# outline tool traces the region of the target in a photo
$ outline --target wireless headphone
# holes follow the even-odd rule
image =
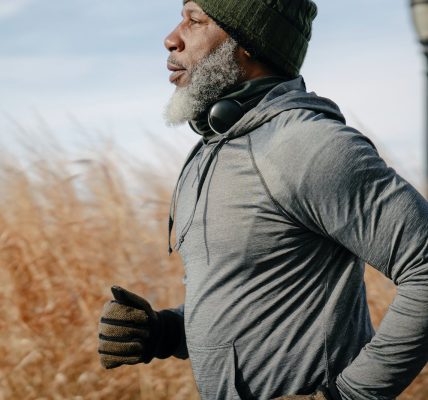
[[[211,107],[208,113],[208,123],[210,127],[215,133],[223,135],[250,110],[256,106],[265,95],[263,94],[246,102],[242,103],[234,99],[224,99],[220,100],[213,105]]]

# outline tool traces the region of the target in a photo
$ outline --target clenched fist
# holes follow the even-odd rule
[[[188,358],[184,327],[183,309],[168,309],[155,312],[147,301],[137,295],[117,286],[112,286],[113,299],[105,304],[99,323],[99,346],[98,350],[102,367],[109,369],[125,364],[149,363],[154,357],[162,359],[172,356],[183,359]]]
[[[334,382],[331,382],[327,385],[323,385],[319,386],[315,393],[308,395],[288,395],[273,399],[274,400],[343,400]]]
[[[319,391],[315,393],[310,395],[296,395],[284,396],[279,398],[273,399],[276,400],[328,400],[328,399],[323,392]]]
[[[99,346],[98,351],[100,355],[102,366],[109,369],[125,364],[149,363],[155,355],[157,350],[160,326],[158,313],[154,311],[146,300],[118,286],[111,287],[114,299],[105,304],[100,321],[99,328]]]

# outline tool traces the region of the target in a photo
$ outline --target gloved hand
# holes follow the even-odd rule
[[[184,328],[182,319],[170,310],[163,310],[159,312],[155,312],[147,301],[137,295],[118,286],[113,286],[111,290],[115,299],[105,303],[99,325],[99,351],[101,364],[105,368],[110,369],[126,364],[131,365],[139,363],[149,363],[154,357],[161,358],[166,358],[174,354],[184,333]]]
[[[323,392],[319,391],[315,393],[310,395],[295,395],[283,396],[272,400],[328,400],[328,399]]]
[[[324,386],[324,385],[319,386],[315,393],[308,395],[293,395],[283,396],[272,400],[343,400],[334,382],[332,380],[328,385]]]

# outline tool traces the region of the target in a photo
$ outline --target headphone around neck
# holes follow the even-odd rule
[[[242,103],[234,99],[222,99],[212,105],[208,113],[208,124],[213,131],[218,134],[223,135],[249,111],[256,106],[265,95],[264,93],[248,101]]]

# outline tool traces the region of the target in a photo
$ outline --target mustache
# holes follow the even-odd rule
[[[168,63],[173,65],[181,69],[187,69],[187,67],[181,63],[176,59],[172,56],[169,56],[167,62]]]

